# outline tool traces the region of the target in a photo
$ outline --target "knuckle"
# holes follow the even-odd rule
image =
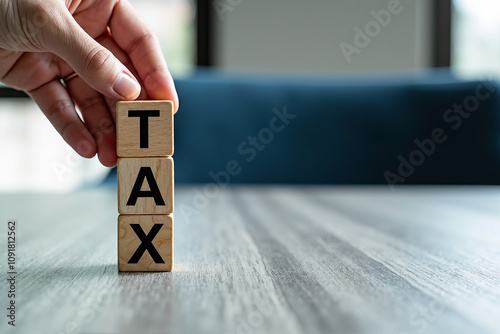
[[[157,36],[151,32],[148,32],[132,41],[132,42],[126,51],[128,53],[126,54],[131,54],[137,50],[143,49],[145,44],[159,44],[159,41]]]
[[[26,19],[28,23],[24,27],[30,35],[36,36],[39,32],[45,28],[53,28],[51,23],[55,22],[54,21],[55,13],[59,8],[58,3],[52,0],[46,1],[35,1],[35,2],[28,11]]]
[[[67,123],[61,128],[60,133],[63,138],[67,138],[67,133],[71,128],[71,126],[79,124],[79,120],[73,120]]]
[[[68,132],[73,126],[82,121],[78,118],[74,119],[68,121],[68,115],[72,113],[74,108],[74,104],[69,100],[59,100],[51,104],[46,115],[49,120],[59,132],[63,138],[66,138]]]
[[[74,108],[74,107],[73,103],[68,100],[59,100],[55,102],[48,108],[47,118],[53,123],[57,123],[63,119],[66,114]]]
[[[147,69],[147,76],[154,76],[158,74],[164,75],[166,71],[167,72],[168,71],[166,67],[161,65],[157,65],[159,66],[152,66]]]
[[[36,1],[32,6],[30,15],[31,17],[44,22],[47,22],[53,18],[54,7],[54,3],[51,1]]]
[[[157,78],[156,80],[157,75],[162,73],[165,69],[157,67],[159,68],[150,68],[146,73],[144,79],[144,85],[145,85],[147,89],[155,89],[158,85],[159,84]]]
[[[113,122],[108,118],[105,118],[101,119],[97,125],[97,126],[92,132],[92,134],[97,133],[102,134],[100,135],[111,134],[115,130],[115,126]]]
[[[100,121],[99,126],[100,131],[101,131],[105,134],[110,134],[114,132],[115,130],[115,125],[113,121],[109,118],[105,118]]]
[[[85,113],[89,111],[102,104],[103,104],[103,100],[101,96],[97,96],[89,98],[88,98],[84,100],[80,103],[79,108],[82,113]]]
[[[111,64],[112,54],[107,50],[99,46],[95,46],[87,55],[84,61],[84,68],[86,72],[97,73],[104,73],[111,68]]]

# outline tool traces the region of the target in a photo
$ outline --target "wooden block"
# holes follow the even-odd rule
[[[172,215],[120,215],[118,218],[118,267],[119,271],[171,271],[173,266],[173,219]]]
[[[173,169],[173,158],[119,158],[117,166],[118,180],[118,210],[120,214],[169,214],[173,213],[174,202]]]
[[[170,101],[119,101],[116,106],[117,155],[120,157],[142,157],[165,156],[172,156],[174,152],[173,135],[173,103]]]

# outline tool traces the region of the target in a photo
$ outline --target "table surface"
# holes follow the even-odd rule
[[[0,275],[1,333],[243,333],[392,333],[500,333],[500,187],[401,187],[392,192],[386,187],[265,187],[228,187],[204,203],[198,195],[202,186],[176,188],[175,243],[175,270],[170,273],[118,273],[117,268],[117,216],[116,189],[89,190],[67,195],[0,195],[1,267]],[[17,219],[18,293],[16,327],[7,326],[6,235],[8,219]]]

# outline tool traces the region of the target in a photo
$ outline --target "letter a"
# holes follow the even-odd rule
[[[152,171],[150,167],[141,167],[139,172],[135,183],[129,198],[127,202],[127,206],[132,206],[136,205],[137,199],[140,197],[153,197],[157,206],[164,206],[165,204],[158,186]],[[142,191],[141,188],[145,178],[146,178],[150,188],[150,191]]]

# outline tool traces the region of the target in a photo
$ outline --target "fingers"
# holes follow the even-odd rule
[[[97,146],[97,152],[99,160],[105,167],[114,167],[117,161],[116,150],[115,129],[114,122],[102,95],[87,85],[81,78],[76,78],[67,83],[68,90],[79,109],[81,113],[86,126],[90,133],[93,137]]]
[[[120,48],[109,33],[106,33],[97,38],[97,41],[107,49],[111,51],[119,61],[123,64],[132,72],[134,76],[139,77],[135,68],[127,54]],[[106,102],[114,120],[115,118],[116,108],[116,104],[118,100],[105,97]],[[140,100],[146,100],[150,99],[145,89],[141,89],[141,92],[138,98]]]
[[[111,167],[115,166],[117,161],[116,150],[116,143],[114,123],[116,99],[111,99],[100,94],[79,78],[75,78],[67,83],[67,89],[70,95],[80,110],[86,126],[96,143],[98,157],[100,161],[104,166]],[[104,34],[96,40],[107,49],[110,50],[121,63],[128,67],[131,72],[135,75],[136,71],[126,53],[117,45],[109,34]],[[67,74],[72,72],[72,68],[68,64],[62,61],[60,65],[61,73]],[[146,100],[148,97],[144,89],[138,98]]]
[[[72,100],[68,93],[58,80],[54,80],[34,90],[28,92],[31,97],[39,106],[48,119],[63,138],[80,156],[87,158],[92,158],[96,153],[96,147],[94,139],[77,114]]]
[[[144,22],[140,20],[138,15],[128,1],[122,0],[117,3],[113,12],[110,23],[111,34],[121,49],[125,50],[137,70],[146,90],[148,95],[151,99],[164,100],[173,100],[175,109],[177,111],[179,103],[174,83],[163,56],[157,39]]]
[[[129,100],[135,99],[139,96],[140,90],[140,85],[129,70],[108,50],[101,45],[88,35],[78,24],[64,6],[56,6],[61,8],[55,8],[51,6],[52,16],[58,18],[48,30],[46,34],[46,46],[48,50],[54,53],[63,59],[78,73],[80,77],[92,87],[104,95],[114,99]]]
[[[12,87],[22,90],[30,91],[37,88],[51,80],[54,79],[54,72],[57,71],[57,65],[52,61],[53,56],[48,53],[25,53],[20,57],[18,59],[14,66],[11,67],[6,75],[2,79],[3,82]],[[0,60],[0,67],[4,65]]]

